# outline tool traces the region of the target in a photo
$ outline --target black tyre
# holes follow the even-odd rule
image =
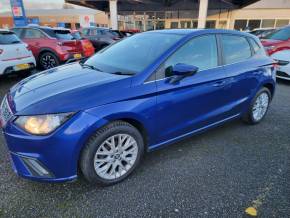
[[[139,164],[144,152],[144,143],[143,138],[139,131],[133,126],[128,123],[121,121],[115,121],[105,126],[96,132],[89,140],[82,151],[80,159],[80,168],[86,180],[94,184],[107,185],[111,185],[120,182],[129,176]]]
[[[60,62],[57,56],[51,52],[45,52],[41,54],[38,61],[39,63],[40,68],[44,70],[56,67],[60,65]]]
[[[260,123],[263,120],[267,113],[271,100],[271,92],[265,87],[261,89],[260,90],[256,95],[252,101],[250,107],[248,111],[243,118],[243,122],[244,121],[249,124],[253,124],[252,125]]]

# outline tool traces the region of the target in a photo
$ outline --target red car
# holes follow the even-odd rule
[[[276,52],[283,50],[289,50],[290,48],[290,26],[286,26],[286,27],[279,29],[273,32],[266,36],[265,37],[265,38],[261,40],[262,43],[269,55],[271,55],[275,53]]]
[[[76,30],[72,30],[71,33],[73,35],[74,39],[78,40],[81,44],[82,52],[83,57],[88,57],[92,56],[95,52],[95,49],[90,41],[90,40],[87,39],[83,37],[82,36],[80,32],[81,31]]]
[[[27,27],[21,27],[12,29],[24,42],[28,44],[30,49],[35,57],[38,65],[42,69],[47,69],[55,67],[61,64],[66,62],[71,59],[79,59],[84,56],[82,43],[78,40],[75,40],[70,31],[66,29],[55,28],[36,26],[29,26]]]

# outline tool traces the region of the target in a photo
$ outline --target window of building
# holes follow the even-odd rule
[[[71,23],[65,23],[65,28],[71,29]]]
[[[197,20],[193,20],[192,23],[192,28],[197,28],[198,26],[198,21]]]
[[[177,29],[178,27],[178,22],[171,22],[170,28],[173,29]]]
[[[156,23],[156,27],[157,31],[159,29],[164,29],[165,27],[165,21],[157,21]]]
[[[165,12],[156,12],[156,19],[165,19]]]
[[[254,30],[252,29],[260,28],[261,22],[261,20],[249,20],[248,22],[248,26],[249,30]]]
[[[39,30],[33,29],[26,29],[24,33],[24,38],[31,39],[44,38],[43,32],[42,34]]]
[[[153,21],[147,21],[146,25],[147,31],[154,30],[154,25]]]
[[[281,27],[285,26],[289,24],[289,20],[284,20],[280,19],[282,20],[277,20],[276,23],[276,27]]]
[[[80,23],[75,23],[75,27],[76,29],[80,29],[81,28]]]
[[[207,21],[206,22],[206,29],[212,29],[216,28],[216,21],[214,20],[209,20]]]
[[[189,21],[180,21],[180,24],[181,28],[191,28],[191,22]]]
[[[251,49],[249,44],[246,38],[244,37],[237,36],[231,35],[222,35],[221,37],[221,41],[222,43],[224,60],[225,64],[230,64],[238,62],[243,61],[251,57]]]
[[[178,11],[169,11],[165,12],[165,18],[168,19],[178,19]]]
[[[262,23],[261,27],[264,28],[274,28],[275,24],[275,20],[273,19],[264,19],[263,21],[262,19]]]
[[[235,20],[234,25],[234,29],[237,30],[242,30],[246,29],[247,25],[247,20]]]
[[[157,79],[160,79],[166,77],[172,76],[172,67],[177,64],[183,63],[184,64],[193,65],[198,67],[200,71],[216,67],[218,66],[218,61],[217,50],[216,39],[214,35],[206,35],[208,36],[203,36],[195,38],[190,41],[184,45],[178,50],[170,57],[166,60],[157,73]]]

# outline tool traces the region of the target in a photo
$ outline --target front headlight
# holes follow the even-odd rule
[[[52,132],[61,125],[69,119],[73,114],[74,113],[63,113],[59,114],[40,115],[30,116],[20,116],[14,121],[17,126],[18,126],[27,132],[31,134],[38,135],[46,135]]]

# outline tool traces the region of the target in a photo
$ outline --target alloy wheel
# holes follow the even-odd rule
[[[252,111],[253,119],[257,122],[261,120],[265,115],[267,111],[269,104],[270,100],[269,96],[266,92],[262,92],[256,99],[255,103],[254,103]]]
[[[98,176],[104,179],[111,180],[116,179],[126,174],[133,166],[136,161],[138,153],[138,146],[136,141],[131,135],[125,134],[117,134],[110,137],[104,141],[98,149],[94,157],[94,169]]]
[[[52,55],[47,54],[47,55],[42,56],[40,62],[41,62],[41,66],[45,69],[48,69],[53,68],[57,66],[57,63],[55,59]]]

